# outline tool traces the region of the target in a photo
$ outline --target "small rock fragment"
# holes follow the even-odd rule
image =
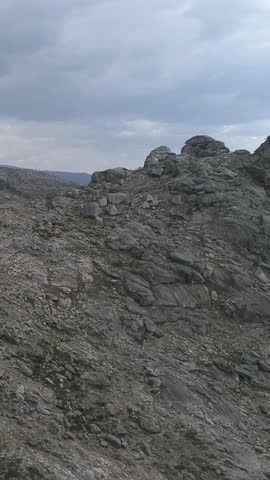
[[[107,404],[106,407],[106,409],[109,415],[111,416],[115,416],[116,414],[116,410],[113,404]]]
[[[171,252],[169,256],[174,261],[181,264],[192,267],[194,262],[192,258],[190,256],[176,252]]]
[[[142,208],[145,209],[150,209],[150,204],[149,203],[145,201],[144,203],[143,201]]]
[[[155,434],[157,434],[161,432],[160,426],[152,419],[152,418],[144,416],[140,416],[138,421],[140,428],[148,433]]]
[[[107,433],[109,434],[102,434],[101,438],[107,442],[105,443],[108,443],[115,448],[121,448],[122,446],[121,440],[114,435]]]
[[[112,193],[108,194],[108,202],[111,204],[115,205],[119,205],[126,201],[127,199],[127,195],[124,193],[120,192],[118,193]]]
[[[116,205],[108,205],[106,208],[106,213],[111,216],[115,216],[118,215],[118,211],[116,207],[114,206]]]

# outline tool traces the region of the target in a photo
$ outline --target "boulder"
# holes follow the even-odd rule
[[[160,433],[161,430],[159,425],[158,424],[152,417],[140,416],[138,422],[141,429],[148,433],[152,434],[156,434]]]
[[[101,197],[98,201],[100,207],[106,207],[108,202],[107,203],[107,198],[105,197]]]
[[[115,205],[108,205],[105,210],[106,210],[106,213],[111,216],[115,216],[118,215],[118,211]]]
[[[175,155],[177,154],[171,153],[163,160],[162,165],[164,168],[164,174],[167,175],[174,176],[178,176],[181,172],[181,164],[182,160],[180,156]]]
[[[114,205],[118,205],[124,202],[126,202],[127,198],[127,196],[125,193],[119,192],[117,193],[112,193],[108,194],[108,201],[109,203]]]
[[[210,136],[198,135],[187,140],[185,145],[180,152],[183,154],[188,154],[192,156],[199,157],[207,157],[221,155],[229,153],[229,149],[225,145],[223,142],[216,140]]]
[[[151,306],[154,302],[155,300],[153,294],[150,289],[141,284],[134,281],[128,280],[126,280],[125,285],[127,291],[131,296],[133,298],[141,304],[139,305],[146,306]]]
[[[153,177],[158,177],[158,178],[162,176],[164,172],[164,169],[160,167],[156,166],[156,167],[151,168],[151,170],[149,170],[148,174]]]
[[[243,156],[250,155],[250,152],[248,150],[244,149],[238,149],[234,151],[233,150],[232,155],[238,155]]]
[[[110,236],[106,239],[106,243],[109,248],[116,251],[123,250],[127,251],[132,249],[132,248],[137,246],[138,244],[137,240],[130,234],[128,232],[124,232],[117,235]]]
[[[98,203],[96,202],[88,202],[84,204],[82,213],[85,218],[90,218],[97,219],[99,216],[101,212],[101,210]]]
[[[186,255],[176,251],[174,251],[169,254],[169,255],[171,259],[177,263],[179,263],[188,266],[193,266],[194,260],[188,255]]]
[[[153,288],[154,295],[156,300],[156,303],[161,306],[173,307],[179,306],[193,309],[197,307],[210,304],[210,300],[209,293],[207,288],[201,285],[183,286],[180,284],[173,284],[169,285],[158,285]]]
[[[118,167],[119,168],[109,169],[104,171],[100,171],[94,172],[91,179],[91,183],[100,183],[104,181],[107,182],[116,182],[127,177],[128,175],[128,170],[124,168]]]
[[[171,152],[171,151],[168,147],[164,146],[161,146],[151,151],[149,155],[146,158],[144,165],[144,167],[153,167],[157,166],[160,160],[162,160],[168,156]]]
[[[171,271],[149,262],[139,262],[135,273],[139,275],[144,279],[152,285],[165,284],[172,283],[176,283],[178,279],[177,275]]]
[[[144,198],[144,201],[148,203],[151,207],[154,207],[158,206],[159,202],[157,198],[152,196],[153,195],[147,194],[146,194]]]

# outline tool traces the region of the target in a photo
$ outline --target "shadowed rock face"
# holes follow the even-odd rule
[[[95,173],[89,187],[65,190],[48,180],[39,191],[40,176],[12,177],[6,171],[0,178],[0,268],[0,401],[1,423],[0,448],[0,478],[6,480],[112,480],[265,480],[270,477],[270,463],[268,451],[270,420],[270,362],[269,339],[270,305],[270,242],[269,163],[263,161],[267,145],[261,146],[253,155],[243,149],[230,153],[223,143],[200,135],[188,140],[181,154],[171,152],[168,147],[160,147],[149,154],[144,167],[133,171],[120,168]],[[48,202],[46,188],[51,194]]]
[[[259,147],[255,152],[256,155],[260,155],[259,156],[268,158],[270,161],[270,136],[267,137],[267,138]]]
[[[254,153],[251,157],[251,160],[248,165],[247,168],[249,172],[253,177],[256,182],[265,186],[268,191],[270,184],[270,136],[268,136],[266,140],[259,147]]]
[[[229,153],[229,149],[225,145],[223,142],[218,141],[211,137],[207,136],[194,136],[186,142],[185,146],[182,149],[181,153],[186,153],[192,155],[196,157],[207,157],[221,155]]]

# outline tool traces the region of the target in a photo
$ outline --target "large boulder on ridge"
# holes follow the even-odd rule
[[[126,178],[128,174],[128,169],[120,167],[117,167],[117,168],[105,170],[106,171],[98,171],[94,172],[91,179],[91,183],[99,183],[104,181],[107,182],[116,182],[118,181]]]
[[[185,146],[182,148],[181,153],[190,154],[188,155],[199,157],[204,157],[215,156],[224,154],[229,153],[229,149],[225,145],[223,142],[216,140],[210,136],[198,135],[187,140]]]
[[[149,155],[146,158],[144,165],[144,167],[152,167],[156,166],[159,162],[160,160],[164,160],[171,152],[171,150],[167,147],[165,146],[161,146],[151,151]]]

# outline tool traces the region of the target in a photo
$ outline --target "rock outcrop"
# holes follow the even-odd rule
[[[150,167],[157,166],[160,160],[162,160],[166,158],[171,151],[168,147],[164,146],[160,146],[162,147],[159,147],[150,152],[150,153],[147,157],[144,164],[144,167]]]
[[[0,405],[1,425],[0,448],[0,479],[19,480],[131,480],[265,480],[270,477],[269,437],[270,421],[270,361],[269,338],[270,306],[270,223],[268,145],[264,144],[253,155],[243,149],[230,153],[223,143],[202,135],[188,140],[180,155],[160,146],[147,157],[144,167],[133,171],[120,168],[95,173],[89,187],[51,194],[50,202],[33,188],[31,194],[0,187],[1,270],[0,309]]]
[[[270,162],[270,136],[268,136],[266,140],[261,144],[255,152],[255,155],[257,155],[264,158],[269,159]]]
[[[182,149],[181,153],[186,153],[192,155],[196,157],[208,157],[220,155],[224,154],[229,153],[229,149],[225,145],[223,142],[215,140],[214,138],[207,136],[194,136],[186,142],[185,146]]]

